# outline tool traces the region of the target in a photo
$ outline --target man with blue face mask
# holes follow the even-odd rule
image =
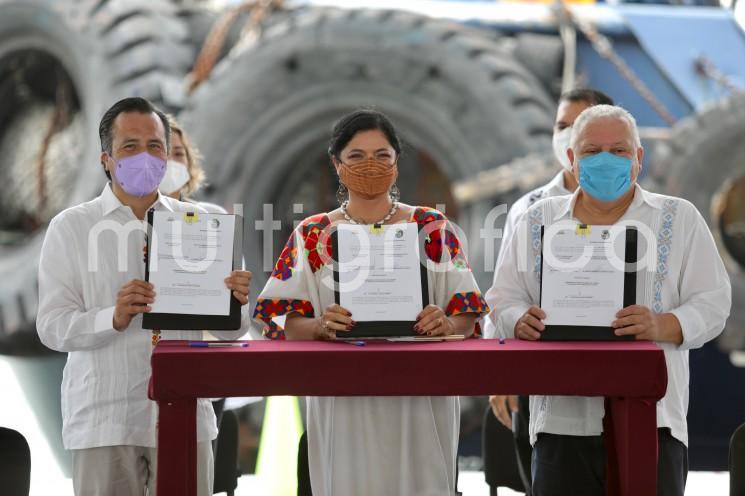
[[[503,230],[503,242],[500,248],[500,256],[511,233],[513,232],[518,219],[529,207],[539,200],[556,196],[572,194],[579,185],[573,174],[571,164],[567,155],[572,128],[575,120],[585,109],[597,105],[613,105],[613,100],[603,92],[589,88],[578,88],[565,92],[560,96],[553,129],[552,147],[557,165],[561,166],[560,170],[550,182],[525,194],[512,205],[508,213]],[[487,318],[485,324],[488,328],[490,324]]]
[[[584,110],[592,106],[602,104],[613,105],[612,99],[603,92],[589,88],[577,88],[564,93],[560,96],[553,131],[553,144],[554,158],[561,169],[550,182],[525,194],[512,205],[507,215],[503,229],[503,235],[497,262],[498,266],[510,235],[514,232],[516,223],[529,207],[541,199],[571,194],[577,189],[578,183],[573,174],[571,164],[567,155],[572,128],[575,120]],[[522,426],[528,426],[528,400],[527,396],[505,395],[490,395],[489,400],[492,411],[497,419],[508,429],[513,430],[512,416],[517,415]],[[531,448],[526,429],[516,429],[515,434],[515,444],[517,461],[526,490],[530,488],[530,458]],[[492,338],[497,336],[497,329],[492,319],[488,316],[483,319],[483,332],[485,337]],[[493,303],[493,290],[489,289],[485,296],[486,301]]]
[[[507,246],[495,280],[494,292],[495,300],[494,316],[497,327],[511,337],[533,341],[540,338],[546,314],[540,307],[541,228],[563,221],[591,225],[633,224],[639,229],[638,260],[644,261],[637,270],[636,303],[619,311],[612,325],[616,334],[654,341],[664,350],[667,365],[668,383],[666,395],[657,404],[658,444],[658,495],[683,496],[687,474],[688,350],[700,347],[721,333],[732,305],[730,282],[706,222],[692,204],[682,199],[650,193],[636,184],[644,156],[634,118],[620,107],[600,105],[585,110],[575,121],[567,154],[579,187],[573,195],[542,200],[533,205],[521,218]],[[530,438],[533,445],[533,495],[604,495],[606,456],[602,438],[604,409],[603,398],[530,396]]]
[[[144,98],[127,98],[112,105],[100,122],[101,162],[110,181],[97,198],[62,212],[50,222],[42,249],[39,268],[39,304],[37,328],[41,341],[51,349],[68,353],[62,385],[63,442],[72,453],[74,494],[99,496],[155,494],[157,405],[147,398],[151,354],[156,335],[142,329],[142,314],[149,312],[157,296],[155,288],[144,280],[145,215],[150,208],[175,212],[202,211],[199,207],[161,195],[157,190],[165,173],[170,139],[170,129],[165,115]],[[209,400],[200,400],[197,407],[198,495],[212,495],[212,453],[210,441],[216,437],[215,418]],[[225,283],[243,306],[248,303],[251,273],[244,271],[235,271],[226,275]],[[247,332],[250,320],[246,312],[241,331],[219,333],[221,338],[235,339]],[[163,331],[163,339],[194,339],[193,332]]]

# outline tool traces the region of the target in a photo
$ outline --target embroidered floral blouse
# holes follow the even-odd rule
[[[318,214],[304,220],[291,235],[276,264],[273,272],[257,301],[253,317],[264,324],[264,335],[273,339],[284,339],[284,332],[274,319],[295,312],[306,317],[318,317],[327,306],[334,303],[332,263],[331,224],[328,214]],[[488,312],[488,308],[477,286],[458,238],[448,226],[447,218],[439,211],[425,207],[416,207],[409,222],[415,222],[427,233],[423,247],[430,266],[438,270],[428,270],[429,301],[442,308],[448,316],[470,313],[480,316]],[[474,335],[480,335],[480,330],[477,325]]]

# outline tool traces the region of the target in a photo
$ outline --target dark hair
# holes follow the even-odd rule
[[[358,132],[372,130],[379,130],[384,133],[388,141],[395,151],[398,157],[401,153],[401,142],[390,119],[384,114],[378,111],[364,107],[344,116],[335,123],[332,132],[332,136],[329,143],[328,152],[329,156],[334,157],[338,159],[341,152]]]
[[[614,105],[613,101],[609,96],[602,92],[591,88],[578,88],[566,92],[561,95],[558,102],[566,101],[575,102],[587,102],[590,106],[601,105]]]
[[[155,113],[160,119],[165,129],[166,145],[166,150],[170,149],[170,141],[171,131],[167,116],[158,108],[148,100],[140,97],[129,97],[118,101],[107,110],[100,121],[99,130],[99,135],[101,143],[101,150],[106,152],[110,155],[112,154],[113,138],[113,125],[116,118],[119,114],[124,113],[135,112],[145,114]]]

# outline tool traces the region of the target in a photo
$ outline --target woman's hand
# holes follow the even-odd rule
[[[445,315],[444,311],[438,306],[430,304],[424,308],[417,317],[417,322],[413,329],[420,334],[431,336],[445,336],[454,334],[456,327],[451,319]]]
[[[317,324],[317,328],[313,335],[313,339],[322,340],[334,340],[337,336],[336,332],[347,332],[351,330],[356,323],[351,318],[352,313],[337,304],[333,304],[326,307],[322,315],[316,320]]]

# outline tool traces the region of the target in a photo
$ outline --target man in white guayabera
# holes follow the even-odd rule
[[[50,222],[43,245],[39,269],[39,306],[37,328],[41,341],[51,349],[68,353],[62,384],[63,443],[72,452],[74,489],[77,496],[143,495],[155,493],[157,405],[146,396],[150,373],[151,333],[142,329],[142,314],[150,311],[157,296],[152,285],[144,281],[143,248],[146,242],[145,217],[149,209],[173,211],[202,211],[199,207],[159,194],[158,187],[165,173],[170,141],[170,129],[165,115],[144,98],[126,98],[113,105],[103,116],[99,130],[102,148],[101,162],[109,181],[98,198],[63,211]],[[197,409],[198,491],[199,496],[212,494],[213,468],[211,442],[217,434],[213,410],[208,400],[200,398]],[[224,279],[234,296],[247,308],[251,274],[246,271],[234,271]],[[245,311],[242,330],[221,332],[221,338],[236,339],[248,330],[249,320]],[[162,331],[163,339],[193,339],[194,334],[184,331]]]
[[[560,96],[553,131],[553,146],[554,158],[561,169],[550,182],[525,194],[512,205],[506,218],[498,260],[501,259],[509,237],[514,231],[517,221],[529,207],[541,199],[571,194],[578,188],[567,153],[572,127],[579,114],[589,107],[602,104],[613,105],[612,99],[603,92],[589,88],[578,88],[564,93]],[[489,402],[495,417],[507,428],[513,430],[512,419],[513,413],[519,417],[521,426],[528,426],[528,396],[502,395],[490,395]],[[515,429],[515,447],[517,460],[526,490],[530,487],[531,470],[530,463],[531,449],[527,428]],[[484,337],[491,338],[495,337],[496,329],[490,318],[486,317],[483,322]],[[493,303],[493,289],[486,294],[485,299]]]
[[[639,260],[637,276],[636,303],[619,311],[612,325],[617,335],[631,335],[638,339],[655,341],[665,351],[668,379],[667,394],[657,404],[659,454],[658,463],[658,494],[683,496],[687,472],[688,350],[702,346],[722,332],[731,307],[731,285],[710,231],[700,213],[687,200],[650,193],[636,183],[644,155],[635,121],[627,111],[616,106],[598,105],[583,111],[574,124],[567,154],[579,187],[573,195],[544,199],[529,208],[519,221],[500,259],[493,289],[494,311],[490,316],[499,336],[531,340],[538,339],[544,329],[545,312],[538,307],[540,286],[540,228],[566,221],[590,225],[636,225],[639,233]],[[552,494],[605,495],[605,452],[602,439],[603,398],[550,396],[530,396],[530,436],[533,447],[533,496]]]

